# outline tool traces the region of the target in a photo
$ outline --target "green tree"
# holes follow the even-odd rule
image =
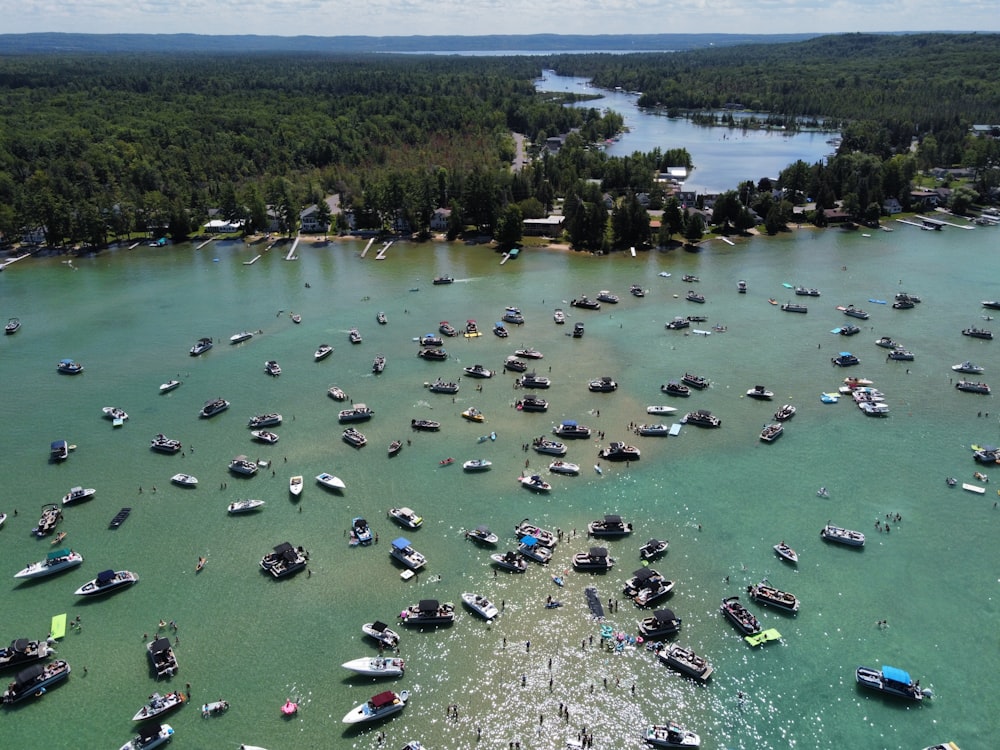
[[[521,241],[523,233],[523,217],[520,207],[516,204],[510,204],[501,210],[497,219],[494,239],[501,250],[508,250],[516,246]]]
[[[684,237],[687,243],[691,245],[697,245],[704,236],[705,226],[703,217],[698,211],[690,214],[685,226]]]

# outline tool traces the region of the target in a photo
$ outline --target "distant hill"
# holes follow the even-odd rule
[[[466,36],[410,36],[388,37],[356,36],[332,37],[302,36],[292,37],[241,35],[32,33],[28,34],[0,34],[0,55],[55,53],[222,53],[291,52],[341,54],[383,53],[498,52],[612,52],[677,51],[756,43],[775,43],[801,41],[816,37],[821,34],[649,34],[627,35],[567,35],[553,34]]]

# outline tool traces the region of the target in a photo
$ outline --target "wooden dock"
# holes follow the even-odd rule
[[[719,239],[731,246],[736,246],[734,245],[736,244],[727,237],[721,236],[717,239]]]
[[[262,254],[259,254],[252,259],[248,261],[244,261],[243,264],[246,265],[252,265],[258,261],[262,256]]]
[[[379,251],[376,256],[376,260],[385,260],[387,251],[394,241],[387,241]]]
[[[28,257],[30,257],[30,253],[25,253],[21,255],[14,258],[9,259],[2,263],[0,263],[0,271],[4,270],[5,267]]]
[[[142,243],[139,242],[134,242],[134,243],[127,247],[128,250],[132,250],[134,249]]]
[[[285,260],[288,261],[297,259],[294,254],[297,247],[299,243],[301,236],[297,235],[289,251],[285,256]]]
[[[215,238],[214,237],[208,239],[196,246],[195,250],[199,250],[211,243]]]
[[[505,264],[510,258],[510,254],[506,252],[502,255],[500,263],[501,266]]]
[[[360,257],[365,258],[367,253],[371,247],[375,240],[375,237],[371,237],[365,247],[361,253]]]
[[[960,224],[935,218],[920,216],[919,215],[914,217],[922,221],[923,221],[925,225],[936,226],[947,226],[967,230],[971,230],[975,229],[975,225],[964,224]]]

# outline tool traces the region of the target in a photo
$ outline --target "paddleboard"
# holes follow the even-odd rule
[[[670,428],[668,434],[671,436],[678,436],[680,433],[682,425],[679,423],[673,423]]]
[[[887,301],[878,299],[869,298],[868,302],[872,303],[877,304],[887,304]]]
[[[846,310],[847,309],[846,306],[838,305],[835,309],[842,312]]]
[[[789,283],[783,283],[782,286],[789,289],[793,288],[793,285]]]
[[[840,334],[842,330],[842,329],[838,327],[838,328],[831,329],[830,333],[835,334]]]
[[[54,616],[51,621],[50,632],[51,637],[56,639],[63,638],[66,632],[67,614],[65,613]]]
[[[602,469],[599,465],[595,465],[594,468],[597,474],[603,474],[603,470]]]

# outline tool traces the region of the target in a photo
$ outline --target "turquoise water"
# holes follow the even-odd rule
[[[901,225],[892,233],[795,232],[779,239],[707,244],[703,251],[596,257],[534,249],[501,267],[497,255],[479,246],[395,243],[382,263],[353,240],[300,248],[291,263],[275,250],[244,266],[260,250],[235,243],[109,252],[95,259],[21,261],[0,274],[0,315],[20,315],[22,331],[0,340],[4,463],[0,509],[12,514],[0,534],[0,569],[11,575],[52,548],[29,534],[41,507],[77,485],[98,488],[95,500],[65,510],[66,542],[85,556],[84,565],[59,577],[0,589],[0,638],[43,637],[57,612],[82,620],[57,646],[74,674],[45,697],[2,712],[0,739],[4,747],[117,747],[130,737],[130,717],[152,691],[191,686],[193,703],[224,698],[233,706],[226,715],[202,720],[196,705],[173,713],[174,747],[367,748],[421,739],[427,748],[560,748],[585,727],[599,749],[637,747],[641,727],[673,718],[701,734],[704,748],[920,748],[952,738],[964,749],[989,747],[999,727],[989,686],[999,668],[994,489],[981,496],[945,487],[946,475],[973,482],[970,444],[1000,442],[992,399],[954,391],[949,365],[971,358],[996,377],[995,343],[963,338],[961,328],[983,324],[979,300],[1000,298],[996,230],[925,232]],[[667,605],[684,620],[679,640],[710,660],[716,675],[702,688],[665,669],[645,650],[603,651],[583,593],[588,584],[621,605],[605,622],[631,633],[642,615],[619,592],[638,564],[638,547],[652,535],[670,540],[670,552],[654,566],[678,585]],[[600,440],[571,442],[568,458],[584,467],[579,477],[553,476],[550,496],[529,494],[515,481],[525,466],[542,470],[547,462],[521,446],[563,419],[578,419],[616,441],[656,403],[709,409],[723,419],[720,431],[684,427],[679,438],[635,438],[642,461],[592,470]],[[359,628],[426,597],[456,601],[470,589],[506,606],[493,626],[462,612],[450,630],[402,633],[405,678],[378,684],[343,673],[341,662],[376,653]],[[545,352],[537,370],[553,379],[548,414],[523,414],[511,408],[513,375],[464,382],[455,402],[422,386],[477,362],[493,368],[522,344]],[[566,534],[549,569],[494,577],[485,551],[464,540],[463,529],[486,523],[504,538],[525,517]],[[719,601],[766,577],[803,601],[796,618],[747,604],[783,641],[753,651],[718,613]],[[633,538],[608,543],[619,564],[604,577],[569,572],[561,590],[549,578],[589,545],[581,529],[606,512],[619,512],[637,526]],[[508,304],[520,307],[528,321],[508,338],[449,339],[445,364],[420,361],[413,339],[447,320],[490,328]],[[887,663],[907,669],[936,697],[912,707],[858,691],[854,667]],[[394,505],[410,505],[427,520],[409,539],[430,561],[415,581],[401,582],[387,543],[400,533],[384,515]],[[850,373],[874,379],[893,410],[885,420],[866,418],[848,402],[825,406],[818,398]],[[413,692],[410,707],[382,726],[344,732],[340,718],[386,686]],[[376,410],[361,451],[345,445],[327,389],[333,383]],[[151,679],[143,640],[161,620],[177,622],[179,676],[165,684]],[[259,557],[286,539],[309,550],[311,574],[274,582],[258,571]],[[72,590],[109,566],[135,571],[139,585],[100,601],[78,602]],[[688,371],[707,376],[713,387],[679,403],[659,393],[659,385]],[[275,447],[251,443],[246,419],[271,410],[285,415]],[[786,315],[766,301],[790,297],[782,282],[820,288],[807,315]],[[861,552],[822,543],[817,532],[828,521],[869,534]],[[665,320],[698,313],[729,331],[701,337],[663,330]],[[799,407],[779,442],[760,444],[760,427],[786,401]],[[861,334],[847,340],[828,332],[848,322],[834,306],[855,303],[872,313]],[[568,307],[567,300],[602,289],[620,293],[623,302],[592,312]],[[344,531],[359,513],[370,519],[380,544],[351,549]],[[250,480],[228,475],[226,464],[238,453],[273,462]],[[873,340],[888,334],[917,354],[914,362],[887,362]],[[910,312],[869,303],[905,289],[925,300]],[[160,431],[185,443],[184,456],[151,453],[147,442]],[[439,460],[489,457],[493,471],[471,476]],[[267,500],[258,514],[229,518],[226,504],[245,496]],[[65,464],[48,464],[48,445],[61,437],[78,446]],[[800,552],[797,570],[780,564],[770,547],[783,538]],[[313,484],[322,470],[343,477],[348,489],[338,497]],[[699,274],[704,306],[684,302],[684,273]],[[211,420],[197,419],[202,402],[221,395],[232,408]],[[616,394],[590,394],[585,383],[606,374],[621,382]],[[841,349],[858,353],[862,366],[843,372],[828,361]],[[132,418],[117,430],[100,413],[107,404],[123,407]],[[86,365],[80,377],[58,376],[54,364],[68,356]],[[410,418],[441,420],[438,434],[409,433]],[[202,335],[221,343],[201,358],[190,358],[187,349]],[[307,477],[301,502],[290,502],[286,484],[293,473]],[[168,483],[179,470],[199,476],[199,488],[185,491]],[[742,397],[756,383],[776,391],[771,405]],[[289,696],[301,702],[299,716],[284,721],[278,710]],[[228,336],[244,329],[264,331],[243,345],[229,346]],[[314,364],[311,353],[324,341],[337,347],[328,360]],[[106,524],[123,505],[134,512],[114,533]],[[485,426],[458,417],[470,405],[486,413]],[[887,535],[873,527],[889,513],[903,516]],[[158,384],[178,375],[185,384],[161,397]],[[396,437],[412,441],[390,460],[385,447]],[[279,379],[263,374],[268,358],[283,365]],[[387,355],[386,372],[370,375],[372,358]],[[587,325],[582,340],[566,335],[578,319]],[[565,308],[569,325],[553,325],[553,308]],[[627,294],[632,282],[650,290],[642,300]],[[352,325],[365,336],[359,347],[346,341]],[[547,594],[565,602],[558,610],[542,607]],[[442,273],[457,278],[449,287],[430,284]]]

